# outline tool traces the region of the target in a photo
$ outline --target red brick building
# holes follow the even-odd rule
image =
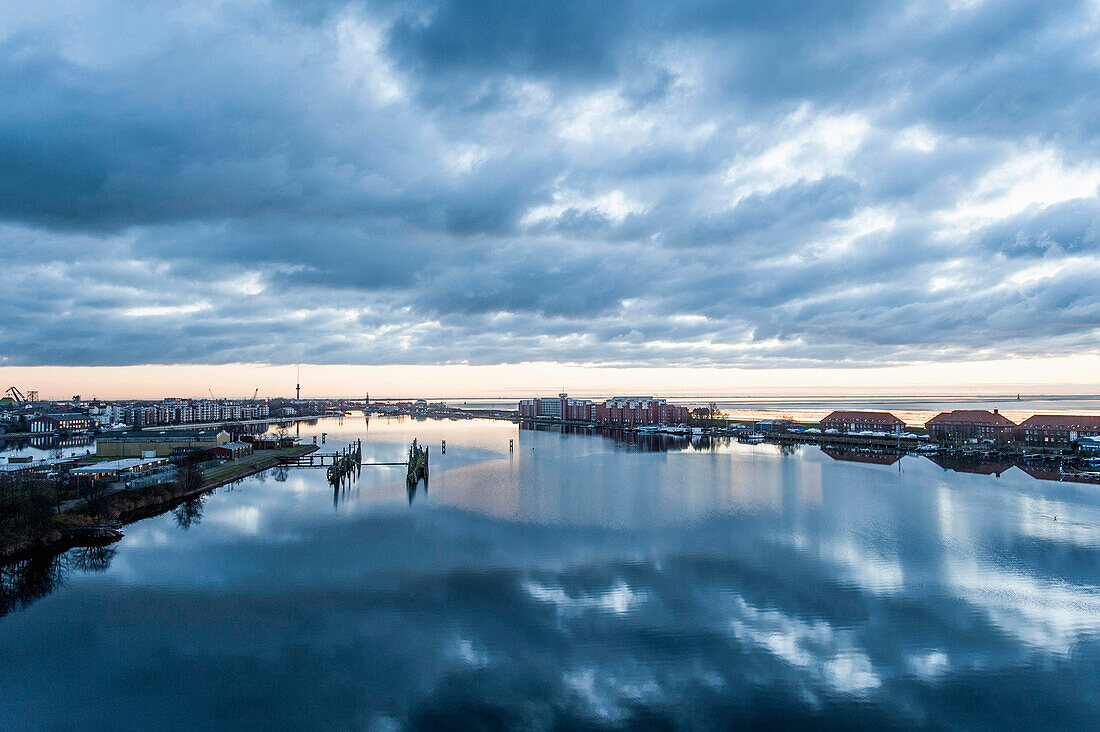
[[[1027,445],[1036,446],[1067,446],[1083,437],[1100,435],[1100,416],[1062,415],[1035,415],[1023,421],[1016,432]]]
[[[216,458],[225,459],[236,459],[253,454],[253,445],[245,442],[230,442],[225,444],[217,446],[213,448],[213,453]]]
[[[651,397],[616,397],[599,404],[589,400],[572,399],[563,393],[554,398],[542,398],[526,399],[519,402],[518,410],[520,418],[538,418],[561,421],[597,422],[607,424],[636,425],[667,425],[683,423],[690,420],[690,409],[669,404],[665,400]]]
[[[956,442],[977,439],[991,439],[999,442],[1010,440],[1017,425],[999,413],[995,408],[992,412],[985,410],[958,410],[940,413],[927,422],[925,426],[933,440],[940,442]]]
[[[842,432],[854,432],[869,431],[901,433],[904,429],[904,422],[889,412],[855,411],[833,411],[819,423],[822,429],[835,429]]]
[[[646,396],[644,397],[615,397],[595,407],[595,420],[600,423],[631,425],[669,425],[683,423],[689,421],[691,417],[689,408],[668,404],[665,400]]]

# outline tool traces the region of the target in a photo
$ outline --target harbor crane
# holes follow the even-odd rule
[[[252,399],[255,402],[258,398],[258,387],[257,387],[254,392]]]
[[[20,405],[24,404],[28,402],[37,400],[38,394],[37,390],[29,390],[26,395],[15,386],[10,386],[5,392],[5,396],[11,399],[15,404]]]

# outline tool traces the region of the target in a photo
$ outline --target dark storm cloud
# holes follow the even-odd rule
[[[1100,300],[1094,288],[1100,232],[1100,153],[1095,144],[1100,108],[1100,13],[1095,4],[993,0],[965,3],[644,2],[570,3],[410,0],[381,2],[187,3],[165,9],[100,3],[0,11],[0,240],[6,263],[0,313],[0,364],[50,364],[178,362],[489,363],[555,360],[585,363],[782,365],[863,364],[1094,350]]]

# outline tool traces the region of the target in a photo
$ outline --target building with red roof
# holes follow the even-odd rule
[[[904,422],[893,414],[888,412],[858,411],[846,411],[838,410],[831,413],[820,422],[821,429],[834,429],[844,432],[851,432],[872,431],[901,433],[904,429]]]
[[[1100,435],[1100,416],[1066,415],[1035,415],[1023,421],[1019,426],[1018,433],[1028,446],[1067,446],[1081,438]]]
[[[925,426],[933,440],[940,442],[953,442],[977,439],[991,439],[997,441],[1005,441],[1011,437],[1016,424],[995,410],[991,411],[985,410],[956,410],[940,413],[927,422]]]

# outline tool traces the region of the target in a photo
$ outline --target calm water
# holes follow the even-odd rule
[[[409,496],[401,468],[366,468],[353,487],[334,492],[318,470],[270,471],[168,514],[133,524],[111,553],[70,551],[56,562],[5,569],[7,615],[0,619],[0,729],[405,728],[667,726],[694,728],[766,725],[1096,728],[1100,719],[1100,486],[1039,481],[1014,468],[998,477],[951,472],[915,456],[887,465],[833,459],[813,446],[782,454],[777,447],[617,441],[601,435],[530,431],[502,422],[424,422],[349,418],[301,428],[303,438],[328,431],[327,450],[364,436],[365,460],[400,459],[413,436],[433,447],[431,487]]]

